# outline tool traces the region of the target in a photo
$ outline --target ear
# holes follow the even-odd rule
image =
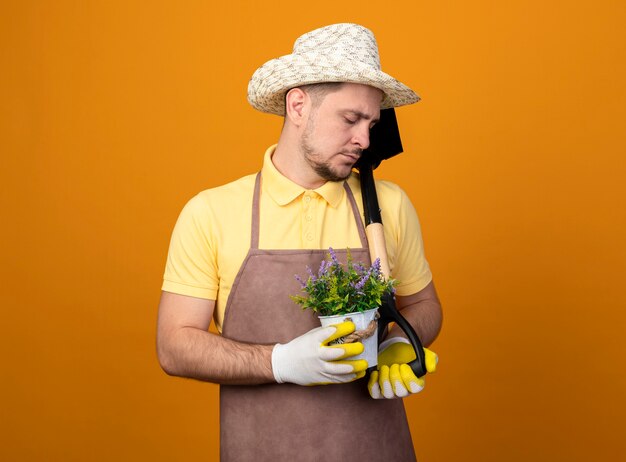
[[[300,126],[306,115],[306,104],[309,100],[308,96],[301,88],[293,88],[286,93],[285,100],[285,104],[286,108],[285,112],[285,116],[293,125]]]

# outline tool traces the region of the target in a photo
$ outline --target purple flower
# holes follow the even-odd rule
[[[340,266],[340,262],[339,262],[336,254],[332,247],[329,247],[329,254],[332,260],[333,264]]]
[[[366,283],[369,278],[369,273],[366,273],[366,274],[362,276],[358,282],[354,285],[354,289],[356,290],[358,294],[363,295],[363,289]]]
[[[380,276],[380,272],[381,266],[380,258],[376,258],[376,259],[372,265],[373,272],[376,277],[378,277]]]
[[[306,268],[309,275],[309,279],[313,284],[317,279],[317,278],[310,267],[307,264]]]
[[[331,266],[331,262],[329,262],[325,260],[323,260],[320,265],[318,272],[318,276],[321,277],[325,276],[327,272],[329,267]]]
[[[300,276],[296,274],[295,276],[296,280],[300,283],[302,289],[304,289],[306,286],[307,285]]]

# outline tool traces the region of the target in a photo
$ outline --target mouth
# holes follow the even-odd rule
[[[356,163],[359,159],[361,157],[361,153],[347,152],[341,152],[340,154],[345,157],[349,159],[352,163]]]

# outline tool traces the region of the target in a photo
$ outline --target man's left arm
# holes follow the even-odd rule
[[[440,331],[442,323],[442,308],[433,282],[431,281],[425,288],[414,294],[407,296],[396,296],[396,305],[401,314],[413,327],[422,343],[426,347],[433,343]],[[401,329],[395,324],[386,337],[389,338],[399,336],[406,337]]]
[[[391,268],[391,277],[397,281],[396,306],[403,316],[413,327],[424,346],[431,345],[440,331],[442,320],[441,306],[432,279],[432,274],[426,258],[419,219],[411,201],[404,191],[395,184],[384,181],[377,181],[377,189],[381,208],[381,212],[385,225],[385,237],[389,264]],[[397,325],[389,333],[387,338],[398,336],[406,337]]]

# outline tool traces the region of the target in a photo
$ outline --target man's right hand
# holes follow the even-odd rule
[[[361,342],[333,345],[327,345],[331,341],[349,334],[356,330],[353,322],[344,322],[339,324],[316,328],[294,339],[286,344],[276,344],[272,352],[272,368],[275,380],[279,383],[289,382],[301,385],[316,385],[351,382],[364,376],[368,365],[366,360],[343,360],[347,358],[362,353],[364,348]]]

